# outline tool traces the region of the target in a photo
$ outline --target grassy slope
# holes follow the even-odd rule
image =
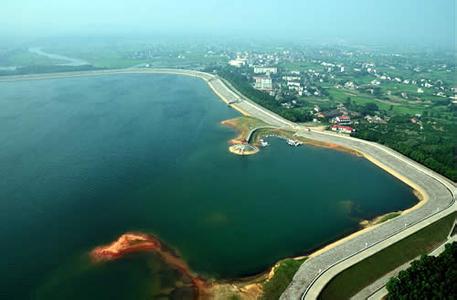
[[[303,258],[301,259],[286,259],[280,262],[279,267],[275,271],[274,276],[269,280],[263,284],[263,292],[262,299],[268,300],[272,299],[278,299],[290,283],[293,277],[301,265],[307,258]]]

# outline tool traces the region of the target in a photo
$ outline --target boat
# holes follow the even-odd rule
[[[289,145],[296,147],[301,145],[304,143],[290,139],[288,139],[287,142]]]
[[[260,139],[260,145],[263,147],[267,147],[269,145],[268,142],[267,143],[264,139]]]
[[[232,99],[234,100],[229,100],[228,103],[228,105],[231,105],[239,102],[238,99]]]

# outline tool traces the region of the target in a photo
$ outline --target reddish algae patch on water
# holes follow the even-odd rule
[[[126,233],[121,235],[118,239],[107,245],[100,246],[93,249],[90,253],[90,255],[94,263],[122,258],[126,254],[138,252],[152,252],[156,254],[170,267],[177,270],[184,277],[188,278],[192,284],[197,298],[204,298],[208,293],[209,284],[202,278],[194,274],[183,260],[177,255],[161,243],[158,239],[153,236],[142,233]]]

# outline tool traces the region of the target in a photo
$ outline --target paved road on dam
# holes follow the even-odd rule
[[[198,77],[206,81],[216,95],[242,113],[258,118],[271,125],[294,131],[299,136],[319,141],[343,146],[355,150],[377,165],[406,183],[421,194],[425,199],[413,208],[405,212],[400,216],[383,223],[361,231],[334,243],[312,254],[299,269],[289,286],[283,294],[280,299],[315,299],[326,284],[338,273],[365,258],[400,240],[439,219],[457,210],[455,201],[456,193],[456,187],[453,182],[404,156],[382,145],[349,137],[344,135],[327,132],[314,131],[286,120],[243,96],[227,83],[220,78],[212,74],[188,70],[164,69],[136,69],[94,71],[52,74],[0,77],[0,81],[34,80],[56,78],[96,76],[121,74],[150,73],[166,73]]]
[[[385,169],[401,179],[425,196],[428,200],[419,203],[417,207],[402,215],[389,221],[355,234],[350,238],[337,243],[329,249],[311,256],[300,268],[289,287],[282,296],[282,299],[297,299],[303,296],[303,299],[315,299],[323,288],[336,274],[367,257],[400,240],[456,210],[455,197],[456,190],[454,184],[446,179],[421,165],[386,147],[377,144],[346,137],[323,133],[300,131],[298,135],[317,140],[341,145],[361,152],[376,164],[382,164]]]

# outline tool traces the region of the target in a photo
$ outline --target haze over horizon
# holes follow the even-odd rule
[[[376,1],[372,0],[364,1],[356,0],[340,1],[336,0],[310,1],[285,0],[281,1],[256,0],[247,2],[239,0],[221,1],[198,0],[186,2],[175,0],[164,1],[160,0],[147,1],[143,0],[120,1],[98,0],[71,0],[67,1],[49,0],[38,1],[26,0],[8,0],[1,4],[0,17],[0,36],[46,37],[68,35],[105,35],[164,34],[252,37],[300,41],[304,39],[351,40],[362,42],[413,43],[433,44],[443,47],[455,47],[455,0],[410,0],[398,1],[392,0]]]

